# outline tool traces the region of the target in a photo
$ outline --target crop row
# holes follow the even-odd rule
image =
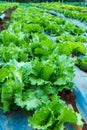
[[[62,13],[66,16],[70,18],[78,19],[79,20],[85,22],[87,22],[87,9],[83,7],[76,6],[70,5],[61,5],[58,3],[53,3],[55,4],[51,3],[50,4],[46,3],[48,4],[43,3],[42,4],[38,4],[39,7],[49,9],[50,10],[54,10],[54,11]]]
[[[77,113],[73,110],[67,106],[65,102],[61,100],[58,94],[64,90],[68,90],[72,91],[74,86],[72,81],[74,77],[74,62],[71,57],[80,55],[86,55],[86,49],[83,43],[87,40],[85,36],[86,29],[79,27],[74,24],[67,21],[61,18],[54,16],[50,14],[46,11],[33,6],[29,8],[27,7],[18,7],[11,16],[11,20],[8,28],[0,33],[0,80],[1,90],[0,88],[1,101],[0,106],[3,110],[5,112],[15,108],[16,109],[20,107],[25,109],[29,111],[30,110],[35,111],[32,117],[29,118],[29,124],[35,129],[42,129],[46,130],[51,129],[56,130],[60,130],[64,129],[64,122],[73,122],[78,124],[82,126],[81,115]],[[50,38],[56,36],[56,43]]]
[[[0,14],[1,14],[10,8],[14,8],[12,7],[19,5],[16,3],[2,3],[4,4],[0,4]]]

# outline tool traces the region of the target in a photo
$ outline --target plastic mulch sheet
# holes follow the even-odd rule
[[[87,74],[79,69],[78,67],[75,67],[75,76],[74,81],[75,85],[74,92],[76,94],[76,98],[77,106],[79,110],[82,114],[84,119],[85,119],[86,122],[87,120]]]

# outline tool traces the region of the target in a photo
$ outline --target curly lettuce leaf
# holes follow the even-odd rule
[[[83,122],[81,120],[81,115],[75,112],[74,111],[73,109],[69,108],[68,107],[62,100],[60,100],[58,96],[54,95],[53,97],[52,95],[52,101],[48,102],[50,103],[43,106],[33,114],[33,116],[29,118],[29,125],[33,127],[35,129],[40,130],[38,129],[43,130],[43,129],[46,130],[52,129],[55,130],[63,130],[64,126],[64,123],[69,122],[75,123],[82,126],[83,124]]]

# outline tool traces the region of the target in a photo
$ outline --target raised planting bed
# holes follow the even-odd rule
[[[32,113],[30,110],[29,112],[21,109],[19,107],[18,110],[9,112],[5,114],[0,110],[0,130],[7,130],[5,129],[14,130],[18,130],[16,129],[23,130],[33,130],[33,128],[28,126],[28,119],[30,115],[31,117]],[[66,102],[69,107],[73,107],[75,111],[79,112],[78,111],[78,110],[76,106],[76,102],[75,100],[77,96],[75,96],[75,94],[73,92],[64,90],[63,92],[59,94],[61,96],[61,100],[62,99]],[[65,127],[66,126],[64,130],[83,130],[87,130],[87,124],[84,124],[84,125],[83,129],[80,127],[74,124],[69,123],[65,123]]]
[[[81,112],[84,118],[84,114],[80,111],[76,105],[76,100],[78,95],[73,93],[73,86],[79,86],[79,82],[74,85],[72,80],[74,79],[74,63],[71,56],[78,56],[79,54],[86,55],[86,50],[83,44],[78,42],[72,38],[70,34],[77,35],[86,33],[86,31],[76,26],[72,22],[72,24],[62,19],[45,12],[39,8],[33,7],[27,8],[29,7],[20,6],[11,16],[11,24],[10,21],[7,30],[3,30],[0,34],[0,41],[2,46],[0,48],[0,55],[1,53],[0,62],[0,108],[2,109],[1,114],[1,129],[11,129],[18,130],[16,129],[25,130],[33,129],[38,130],[63,130],[72,129],[71,124],[75,130],[79,129],[80,130],[82,125],[82,116],[77,112]],[[53,36],[61,36],[57,38],[58,44],[54,44],[56,41]],[[63,36],[64,33],[66,33],[66,36]]]

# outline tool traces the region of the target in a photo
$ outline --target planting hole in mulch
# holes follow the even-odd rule
[[[76,106],[76,95],[72,92],[69,90],[63,90],[60,94],[59,92],[59,97],[60,95],[61,99],[65,101],[67,105],[71,104],[72,105],[75,112],[79,112]],[[82,130],[87,130],[87,123],[85,123]]]

